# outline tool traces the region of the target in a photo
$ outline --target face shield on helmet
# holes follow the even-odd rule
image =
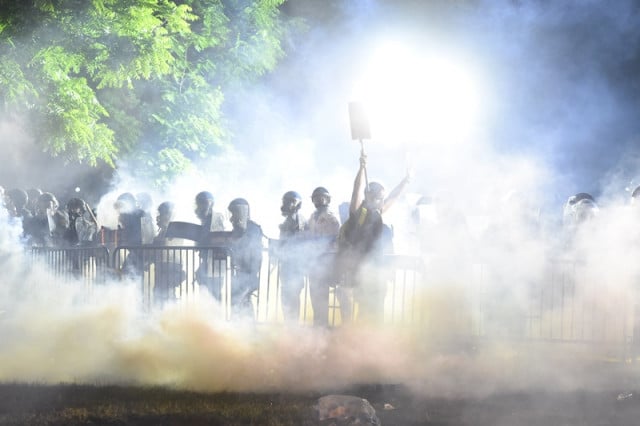
[[[240,198],[235,199],[229,204],[228,209],[231,214],[230,221],[234,229],[243,231],[247,229],[247,225],[250,218],[250,211],[248,202],[244,199]]]
[[[36,208],[36,214],[40,216],[44,216],[53,213],[58,207],[58,202],[55,196],[50,193],[46,192],[39,196]]]
[[[67,203],[66,207],[68,213],[71,218],[75,218],[81,216],[85,213],[85,204],[83,200],[78,198],[71,198]]]
[[[120,213],[130,213],[134,211],[136,207],[137,202],[133,194],[129,193],[124,193],[119,195],[114,206],[116,210]]]
[[[282,198],[282,202],[281,211],[283,216],[288,216],[296,213],[301,207],[302,198],[301,198],[300,194],[294,191],[289,191],[284,194]]]
[[[194,211],[199,220],[203,221],[211,212],[214,205],[214,197],[210,192],[206,191],[202,191],[196,195],[195,200],[195,209]]]
[[[597,216],[599,210],[598,207],[594,201],[589,199],[583,199],[574,204],[573,208],[574,212],[574,218],[576,223],[582,223]]]
[[[5,194],[4,199],[5,206],[9,212],[12,216],[18,214],[19,211],[25,208],[28,198],[26,191],[19,189],[16,188],[8,190]]]
[[[565,225],[572,226],[582,223],[594,217],[598,214],[599,209],[593,197],[587,193],[579,193],[570,197],[569,198],[564,206],[563,217],[563,221]]]
[[[317,209],[326,208],[330,204],[331,198],[329,193],[327,189],[323,187],[317,187],[313,192],[311,196],[312,201],[314,205]]]
[[[156,223],[159,228],[167,228],[173,217],[175,206],[173,202],[165,201],[158,206],[157,209]]]

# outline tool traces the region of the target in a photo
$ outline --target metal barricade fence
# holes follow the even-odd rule
[[[116,247],[112,255],[112,265],[118,276],[139,281],[145,307],[151,309],[175,301],[187,302],[197,299],[204,290],[220,301],[224,309],[224,317],[230,320],[232,307],[230,295],[234,280],[234,272],[231,267],[232,250],[224,247],[147,246],[123,247]],[[419,258],[408,256],[388,256],[386,264],[390,267],[385,284],[387,286],[384,321],[395,324],[410,324],[419,321],[421,310],[417,296],[422,280],[422,266]],[[270,249],[266,247],[259,276],[259,288],[250,295],[255,318],[258,322],[267,323],[283,322],[282,301],[282,287],[279,258]],[[340,315],[340,302],[336,296],[336,291],[342,283],[329,273],[328,282],[316,283],[330,287],[327,292],[328,324],[336,327],[344,322]],[[300,295],[300,309],[297,322],[310,325],[314,322],[314,314],[310,296],[309,281],[305,275],[303,288]],[[341,300],[351,305],[349,309],[357,314],[358,308],[353,298]]]
[[[454,285],[439,280],[419,257],[393,255],[385,258],[386,271],[381,275],[385,282],[383,323],[399,326],[412,326],[443,333],[466,335],[470,337],[622,345],[628,350],[640,332],[637,324],[635,286],[611,286],[589,276],[587,266],[571,259],[551,260],[539,276],[511,276],[509,267],[484,263],[473,265],[472,278],[466,282]],[[198,298],[205,290],[221,301],[225,319],[231,319],[231,289],[234,272],[231,267],[231,250],[225,247],[138,246],[116,248],[111,257],[105,247],[75,248],[31,248],[32,259],[44,262],[55,277],[81,279],[89,287],[114,275],[134,277],[139,283],[145,306],[150,309],[161,306],[168,302],[189,302]],[[280,266],[277,257],[266,246],[259,276],[259,287],[250,297],[256,321],[263,323],[283,322]],[[341,316],[340,302],[348,304],[355,321],[359,320],[359,304],[351,298],[336,298],[343,282],[334,274],[327,274],[327,290],[328,324],[336,327],[346,321]],[[305,279],[304,288],[300,295],[299,323],[312,324],[315,316],[310,298],[309,280]]]
[[[110,266],[109,253],[105,247],[97,246],[99,247],[79,247],[63,248],[33,247],[29,250],[31,254],[30,258],[31,262],[38,262],[45,265],[50,273],[57,279],[66,280],[80,280],[86,287],[90,288],[95,284],[105,283],[109,277],[112,270]]]
[[[471,309],[471,335],[491,339],[504,339],[600,345],[612,348],[618,357],[621,353],[629,354],[636,325],[634,308],[636,296],[634,286],[627,283],[608,283],[589,275],[594,270],[582,262],[572,259],[553,259],[548,262],[542,276],[535,279],[524,277],[512,278],[502,265],[477,264],[475,286],[469,293],[470,299],[468,305]]]
[[[120,246],[114,249],[112,256],[112,264],[114,269],[121,278],[139,281],[144,305],[148,310],[175,301],[188,302],[200,297],[205,290],[211,296],[219,300],[226,309],[225,318],[229,320],[231,270],[230,261],[230,249],[223,247],[162,246]]]

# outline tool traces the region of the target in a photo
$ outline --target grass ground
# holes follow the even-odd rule
[[[14,384],[1,384],[0,389],[0,425],[212,425],[290,425],[294,426],[342,424],[324,421],[320,424],[313,407],[320,394],[272,394],[202,393],[154,388],[109,386],[64,385],[49,386]],[[343,391],[369,399],[384,426],[418,425],[481,426],[562,425],[566,426],[589,425],[607,426],[637,425],[640,417],[640,398],[633,392],[617,393],[613,392],[533,393],[502,394],[480,399],[457,398],[418,398],[399,386],[365,386]],[[385,411],[384,404],[391,404],[395,409]]]

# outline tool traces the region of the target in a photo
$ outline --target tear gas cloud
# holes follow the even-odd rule
[[[592,386],[619,386],[618,376],[600,376],[590,364],[611,355],[609,345],[534,346],[487,342],[475,348],[460,347],[461,336],[475,333],[502,337],[536,328],[580,336],[567,321],[560,330],[550,317],[562,314],[552,307],[533,323],[523,319],[532,300],[531,285],[551,281],[549,260],[580,258],[574,301],[600,315],[583,325],[582,336],[590,331],[606,340],[624,341],[630,325],[629,295],[637,275],[637,213],[624,189],[638,172],[637,156],[628,154],[638,130],[632,119],[636,100],[630,68],[637,55],[623,40],[638,40],[638,13],[630,13],[631,0],[609,5],[527,5],[510,2],[478,2],[456,8],[435,3],[432,16],[422,2],[406,2],[409,14],[387,2],[332,2],[340,17],[316,19],[307,37],[291,46],[292,53],[266,84],[230,97],[229,113],[237,124],[235,150],[205,161],[160,194],[149,189],[122,163],[111,189],[97,207],[102,224],[114,224],[113,200],[120,192],[151,192],[156,205],[169,199],[178,205],[176,220],[195,222],[194,196],[205,189],[216,196],[215,210],[224,212],[230,200],[241,196],[251,203],[252,217],[269,237],[277,238],[282,193],[293,189],[303,195],[303,215],[311,214],[310,193],[318,185],[331,191],[333,209],[350,198],[361,146],[350,139],[347,109],[355,79],[375,43],[393,33],[394,25],[404,23],[400,38],[454,46],[467,54],[482,74],[484,120],[462,144],[439,144],[416,137],[416,141],[366,141],[369,179],[382,181],[389,191],[411,165],[416,175],[407,193],[384,219],[394,226],[397,252],[422,256],[428,268],[418,293],[425,301],[421,323],[387,331],[347,326],[329,332],[312,328],[256,326],[220,320],[217,303],[204,297],[192,306],[171,305],[151,313],[141,311],[134,284],[118,282],[94,289],[89,297],[77,282],[56,283],[41,270],[27,270],[20,255],[6,248],[16,235],[3,234],[3,304],[0,316],[0,381],[132,383],[157,384],[207,390],[264,390],[327,389],[355,383],[406,383],[433,394],[487,393],[500,390],[550,387],[569,390]],[[595,193],[600,213],[569,235],[561,228],[562,205],[570,195],[582,191]],[[479,315],[478,300],[491,302],[489,311]],[[423,17],[430,25],[424,33],[415,30]],[[313,16],[312,1],[303,12]],[[431,201],[418,206],[417,201],[425,196]]]

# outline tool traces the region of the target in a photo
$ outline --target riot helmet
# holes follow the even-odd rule
[[[282,211],[283,216],[288,216],[294,214],[300,210],[301,206],[302,198],[298,192],[292,191],[288,191],[283,195],[282,200],[281,213]]]
[[[591,194],[587,193],[578,193],[574,195],[570,197],[569,196],[568,203],[569,205],[573,205],[583,200],[590,200],[591,202],[595,202],[595,200]]]
[[[82,199],[78,198],[72,198],[67,201],[66,208],[70,216],[75,217],[81,216],[86,212],[85,203]]]
[[[213,194],[207,191],[201,191],[196,195],[195,199],[196,203],[209,202],[213,203],[214,202],[214,198]]]
[[[17,188],[13,188],[6,191],[5,198],[5,203],[8,210],[14,215],[19,213],[25,208],[28,201],[28,197],[27,192],[21,189]]]
[[[145,211],[150,211],[152,208],[153,204],[153,200],[151,195],[147,192],[140,192],[135,195],[135,197],[139,208]]]
[[[595,199],[589,193],[579,193],[569,197],[565,205],[563,215],[563,222],[570,226],[574,226],[597,216],[599,209]]]
[[[27,203],[26,207],[32,212],[34,212],[36,208],[37,202],[39,197],[43,192],[41,189],[37,188],[31,188],[26,190],[28,197]]]
[[[156,224],[160,228],[167,228],[173,217],[175,207],[174,203],[169,201],[165,201],[160,204],[157,208]]]
[[[135,196],[132,193],[126,192],[119,195],[114,206],[120,213],[130,213],[134,211],[136,207],[137,203]]]
[[[210,214],[214,204],[214,198],[213,194],[207,191],[202,191],[197,194],[195,198],[195,202],[196,206],[194,211],[197,217],[202,221]]]
[[[576,223],[582,223],[596,216],[597,216],[599,209],[596,203],[592,199],[584,198],[574,204],[574,215]]]
[[[312,201],[314,205],[317,209],[326,208],[330,204],[331,198],[329,191],[323,187],[318,187],[314,189],[314,190],[311,196]]]
[[[250,209],[249,204],[246,199],[241,198],[237,198],[232,200],[228,206],[228,209],[231,214],[230,221],[235,231],[236,230],[242,231],[246,230],[248,222],[250,218]]]
[[[57,199],[51,192],[45,192],[39,196],[37,201],[36,210],[36,214],[43,216],[50,212],[54,212],[58,208],[59,204]]]

